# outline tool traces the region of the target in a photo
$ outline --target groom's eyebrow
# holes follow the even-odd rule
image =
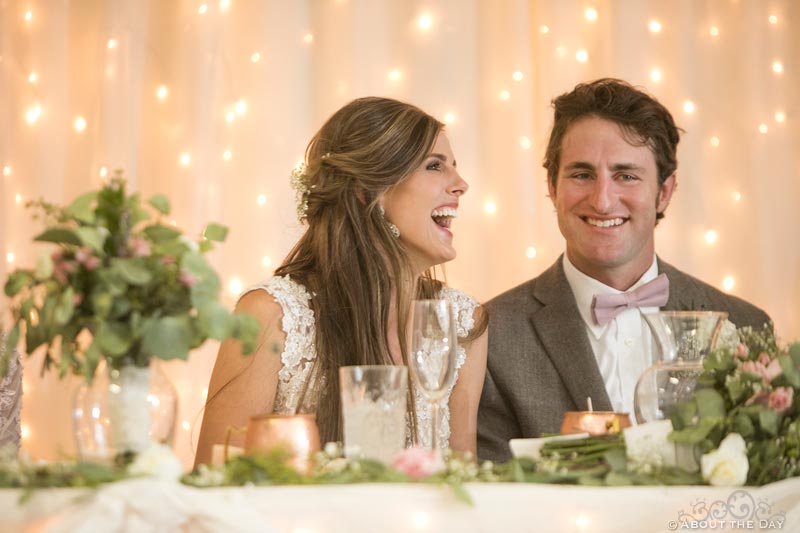
[[[595,170],[595,166],[589,162],[581,161],[575,161],[568,164],[564,167],[567,170],[583,169],[588,170]]]

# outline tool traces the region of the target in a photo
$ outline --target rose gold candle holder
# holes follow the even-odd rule
[[[631,426],[629,415],[626,413],[618,413],[610,411],[569,411],[565,413],[561,429],[561,434],[588,433],[593,436],[619,433],[623,429]]]
[[[245,452],[249,454],[260,453],[267,453],[277,448],[285,448],[293,458],[288,462],[299,471],[304,473],[308,471],[311,454],[320,450],[320,440],[318,428],[313,414],[280,415],[276,414],[265,414],[251,417],[248,424],[245,440]]]

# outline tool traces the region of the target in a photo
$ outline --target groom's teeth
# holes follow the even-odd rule
[[[586,221],[591,225],[598,227],[609,227],[621,225],[624,221],[624,218],[618,218],[606,220],[602,220],[587,218]]]

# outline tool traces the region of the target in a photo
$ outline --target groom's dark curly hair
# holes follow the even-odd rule
[[[677,165],[676,152],[681,130],[677,127],[671,114],[659,101],[644,91],[620,79],[603,78],[590,82],[579,84],[571,91],[553,99],[554,121],[543,164],[547,171],[551,184],[555,189],[559,166],[563,139],[571,125],[581,119],[592,116],[611,121],[619,125],[632,144],[649,146],[655,157],[660,185],[675,172]],[[664,217],[659,212],[658,217]]]

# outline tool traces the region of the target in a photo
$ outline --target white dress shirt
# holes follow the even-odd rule
[[[595,294],[620,294],[627,291],[620,291],[604,284],[580,272],[569,260],[565,253],[563,264],[566,277],[575,297],[580,314],[586,326],[587,334],[613,407],[616,412],[629,413],[632,423],[636,423],[634,413],[634,392],[637,381],[642,373],[655,362],[654,337],[642,314],[660,311],[657,307],[647,307],[626,309],[606,324],[601,326],[594,324],[591,312],[591,304]],[[659,276],[655,255],[651,266],[629,290],[633,290]]]

